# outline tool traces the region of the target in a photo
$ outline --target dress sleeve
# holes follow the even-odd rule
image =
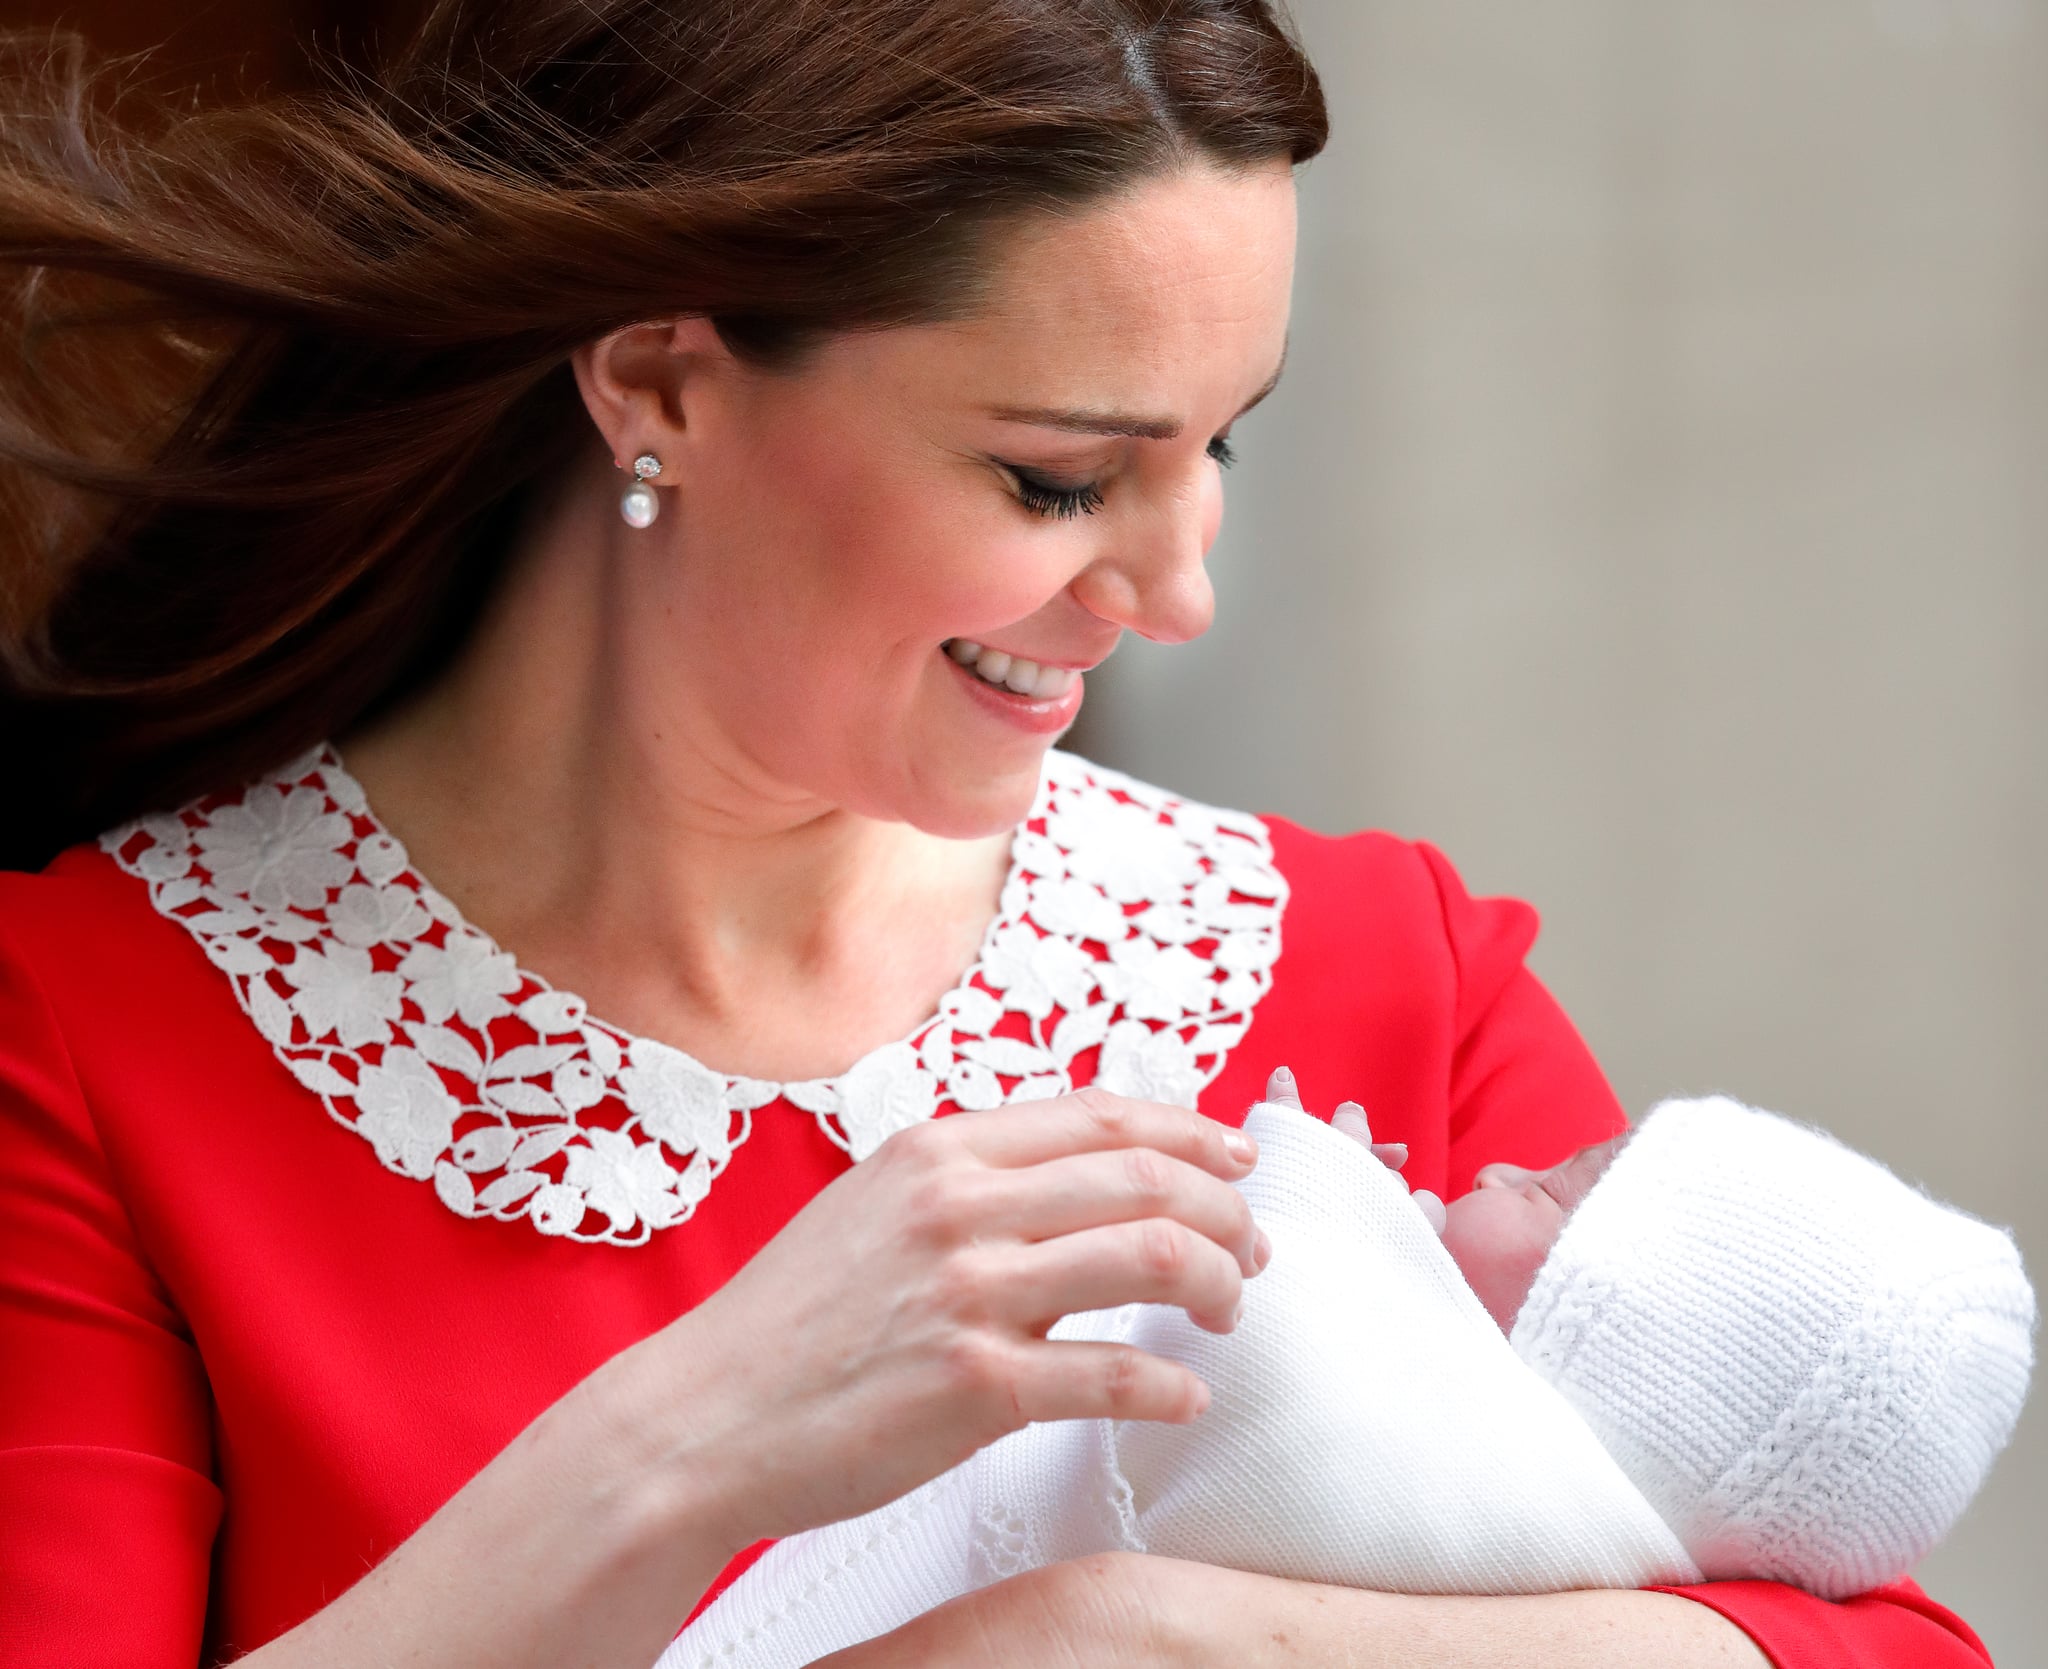
[[[1538,931],[1538,914],[1520,900],[1472,897],[1449,862],[1434,847],[1418,842],[1416,849],[1435,882],[1454,975],[1447,1199],[1469,1192],[1475,1172],[1486,1163],[1509,1161],[1541,1168],[1622,1131],[1628,1122],[1604,1073],[1562,1009],[1524,962]]]
[[[1447,860],[1431,846],[1417,846],[1436,883],[1456,977],[1447,1198],[1465,1193],[1480,1165],[1499,1160],[1542,1166],[1619,1132],[1626,1122],[1616,1097],[1582,1037],[1524,962],[1538,926],[1535,912],[1519,901],[1471,897]],[[1985,1669],[1990,1655],[1967,1624],[1905,1580],[1845,1601],[1829,1602],[1787,1585],[1758,1581],[1724,1581],[1656,1589],[1707,1605],[1744,1630],[1780,1669]]]
[[[221,1497],[211,1477],[209,1403],[197,1353],[171,1302],[145,1261],[99,1143],[55,1014],[26,957],[6,932],[8,878],[0,878],[0,1365],[0,1662],[62,1664],[72,1669],[192,1669],[201,1655],[211,1549]]]

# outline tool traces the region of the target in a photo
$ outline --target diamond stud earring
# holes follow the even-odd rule
[[[620,501],[620,513],[625,523],[636,529],[646,529],[657,519],[660,509],[658,496],[650,483],[662,473],[662,463],[652,453],[643,453],[635,459],[632,468],[635,479],[625,491]]]

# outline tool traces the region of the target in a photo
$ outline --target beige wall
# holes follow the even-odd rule
[[[2048,192],[2048,0],[1297,0],[1333,99],[1335,146],[1308,174],[1293,361],[1283,393],[1242,427],[1229,524],[1214,561],[1222,615],[1208,640],[1170,653],[1129,645],[1105,673],[1084,744],[1107,760],[1210,799],[1287,812],[1326,828],[1379,825],[1444,845],[1476,888],[1529,896],[1548,918],[1537,960],[1638,1110],[1662,1093],[1721,1087],[1827,1125],[1948,1198],[2018,1229],[2037,1279],[2048,1275]],[[1969,1519],[1920,1574],[1985,1632],[2003,1669],[2048,1667],[2048,1391]]]

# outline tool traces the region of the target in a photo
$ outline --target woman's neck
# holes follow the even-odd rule
[[[581,996],[611,1025],[677,1045],[722,1070],[781,1081],[836,1074],[870,1049],[914,1028],[973,960],[1007,873],[1008,836],[953,842],[835,807],[770,778],[681,705],[661,708],[649,656],[658,651],[605,580],[623,561],[604,538],[570,543],[566,531],[605,526],[603,507],[566,501],[518,555],[471,644],[444,676],[408,704],[337,740],[346,763],[421,872],[525,966]]]

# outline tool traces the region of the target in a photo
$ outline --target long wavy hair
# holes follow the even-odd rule
[[[478,617],[521,518],[591,436],[568,366],[578,346],[650,317],[709,315],[734,353],[771,372],[792,369],[824,334],[958,316],[973,309],[991,235],[1007,218],[1080,206],[1196,155],[1241,166],[1315,155],[1328,131],[1319,81],[1289,27],[1266,0],[442,0],[415,38],[374,74],[332,70],[316,93],[206,110],[153,100],[66,38],[0,36],[0,785],[0,867],[31,867],[115,821],[263,771],[430,680]]]

